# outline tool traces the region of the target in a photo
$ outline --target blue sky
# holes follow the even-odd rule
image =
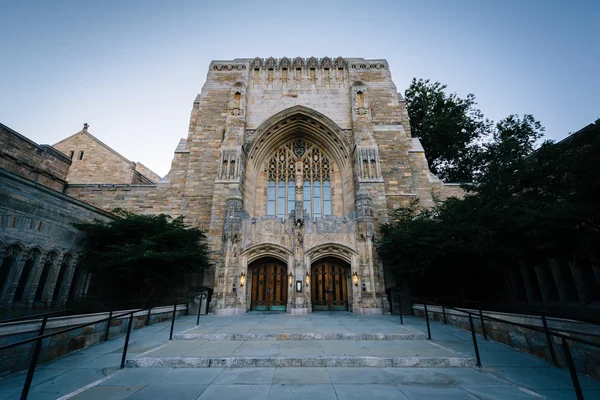
[[[116,1],[104,0],[52,1],[0,1],[0,122],[39,143],[54,143],[80,130],[84,121],[90,123],[90,132],[131,160],[140,161],[162,175],[167,174],[178,140],[187,135],[191,105],[205,81],[208,65],[214,59],[297,56],[386,58],[399,91],[403,93],[413,77],[440,81],[462,97],[474,92],[485,116],[496,121],[512,113],[533,114],[546,128],[546,138],[559,139],[600,118],[600,1],[483,0],[427,1],[325,1],[299,0],[279,1]]]

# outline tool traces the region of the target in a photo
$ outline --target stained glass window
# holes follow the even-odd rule
[[[301,139],[295,139],[278,148],[268,162],[267,168],[268,174],[267,215],[276,215],[285,219],[295,207],[295,168],[297,164],[301,170],[303,187],[301,191],[304,208],[308,216],[320,217],[326,215],[331,215],[332,211],[331,199],[330,162],[326,155],[315,145]]]

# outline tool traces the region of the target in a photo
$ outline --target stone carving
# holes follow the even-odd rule
[[[335,61],[335,67],[338,68],[346,68],[347,66],[347,62],[340,56],[341,57],[337,57]]]
[[[311,57],[307,60],[306,64],[308,68],[316,68],[320,65],[315,57]]]
[[[354,69],[387,69],[387,65],[383,63],[361,63],[359,64],[351,64],[350,67]]]
[[[300,57],[296,57],[293,62],[294,69],[295,68],[303,68],[304,66],[304,59]]]
[[[324,68],[332,68],[333,64],[332,60],[328,57],[324,57],[321,61],[321,67]]]
[[[329,57],[326,56],[320,60],[314,57],[306,59],[299,57],[294,58],[292,62],[288,57],[284,57],[278,60],[272,57],[265,60],[258,57],[254,58],[251,64],[251,68],[256,69],[268,69],[291,68],[329,68],[347,68],[347,61],[340,57],[339,57],[334,61]],[[245,66],[233,65],[228,65],[215,64],[212,68],[216,70],[239,69],[245,69]]]
[[[278,68],[278,65],[276,61],[273,57],[269,57],[266,61],[265,64],[265,68],[269,69],[273,69]]]
[[[289,58],[285,57],[284,57],[280,59],[279,63],[279,67],[282,68],[288,68],[291,66],[291,62]]]
[[[261,68],[263,65],[263,60],[261,58],[257,57],[252,61],[251,67],[257,69],[257,68]]]
[[[226,70],[230,71],[233,70],[244,70],[246,69],[246,65],[240,64],[214,64],[212,68],[215,70],[219,71]]]

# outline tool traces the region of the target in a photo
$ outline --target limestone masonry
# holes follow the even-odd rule
[[[390,210],[417,199],[426,207],[432,206],[434,196],[442,198],[463,193],[458,186],[444,184],[430,172],[419,140],[411,137],[410,126],[404,101],[393,82],[386,60],[365,60],[361,58],[240,59],[211,62],[204,87],[193,102],[188,135],[177,145],[169,174],[163,179],[142,165],[130,162],[87,132],[88,128],[56,144],[56,148],[71,158],[65,194],[104,210],[118,207],[137,213],[166,213],[173,216],[184,215],[188,223],[205,231],[212,251],[213,268],[190,282],[190,286],[206,285],[215,288],[210,307],[216,314],[237,314],[250,310],[284,310],[293,314],[304,314],[323,309],[347,309],[359,314],[380,314],[390,311],[385,289],[395,285],[395,279],[378,259],[374,241]]]

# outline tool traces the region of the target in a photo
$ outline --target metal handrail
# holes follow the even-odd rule
[[[545,329],[534,325],[524,324],[503,319],[488,316],[480,314],[477,314],[478,317],[498,322],[505,323],[540,332],[545,333]],[[593,343],[585,340],[561,334],[566,330],[557,331],[548,327],[548,331],[554,336],[570,340],[579,342],[600,348],[600,344]],[[470,315],[476,315],[471,311],[465,309],[450,307],[420,298],[410,296],[410,298],[424,303],[427,302],[431,305],[441,306],[447,309],[469,314]],[[568,333],[576,333],[582,335],[588,335],[587,333],[572,331]],[[590,334],[590,336],[600,336],[600,335]],[[517,315],[527,315],[525,314],[514,314]]]
[[[12,318],[1,320],[0,321],[0,325],[7,323],[17,322],[29,320],[51,315],[58,314],[70,311],[72,311],[75,309],[63,309],[65,310],[61,310],[50,312],[35,314],[19,317]]]
[[[499,302],[488,302],[466,299],[453,296],[440,296],[439,298],[443,304],[445,299],[452,300],[456,303],[469,303],[479,306],[477,307],[489,306],[506,307],[517,306],[521,305],[519,303]],[[532,310],[527,310],[526,313],[498,310],[496,312],[502,312],[527,315],[538,317],[548,317],[564,319],[568,319],[575,322],[589,324],[597,324],[596,322],[592,322],[588,320],[554,315],[550,312],[544,312]],[[535,304],[529,306],[550,308],[545,304]],[[454,306],[458,308],[458,305]]]
[[[480,306],[477,314],[469,310],[452,307],[447,307],[443,304],[411,296],[405,296],[409,299],[418,301],[423,303],[428,335],[428,339],[431,340],[431,335],[427,304],[441,306],[444,318],[444,324],[447,324],[446,315],[446,308],[459,312],[466,313],[468,317],[470,328],[476,359],[476,366],[481,367],[482,365],[473,320],[473,314],[480,318],[483,336],[485,340],[488,340],[485,328],[485,319],[508,324],[540,332],[545,333],[554,365],[558,365],[551,336],[555,336],[561,338],[561,343],[576,395],[578,400],[584,400],[583,394],[575,366],[571,354],[567,340],[573,341],[598,348],[600,348],[600,345],[583,339],[565,335],[548,327],[546,317],[542,315],[543,328],[532,325],[515,322],[484,315]],[[400,316],[401,324],[403,324],[401,299],[400,301]],[[584,335],[587,333],[578,333]]]
[[[21,395],[21,400],[26,400],[30,389],[39,356],[42,346],[43,339],[102,322],[107,322],[107,327],[104,341],[108,340],[108,336],[111,320],[123,317],[129,315],[128,323],[120,368],[123,369],[125,364],[130,335],[133,323],[133,317],[135,313],[146,310],[145,305],[144,307],[127,311],[117,315],[113,315],[113,311],[111,310],[108,317],[97,320],[44,334],[46,327],[49,315],[54,313],[46,313],[43,317],[38,336],[1,346],[0,351],[25,344],[35,342],[35,345],[33,350],[29,367]],[[171,340],[178,303],[200,296],[201,301],[207,298],[206,293],[201,293],[196,295],[178,299],[174,303],[170,337]],[[148,307],[147,324],[149,324],[150,315],[153,308],[161,307],[163,306]],[[199,322],[199,318],[201,305],[200,303],[198,314],[197,325]],[[189,311],[189,304],[186,309],[187,314]],[[144,305],[148,304],[147,300]]]
[[[549,328],[558,332],[560,332],[588,336],[596,337],[600,337],[600,334],[593,333],[589,332],[584,332],[570,329],[556,328]],[[498,322],[502,322],[511,323],[517,325],[521,323],[513,322],[488,316],[484,316],[484,318],[489,319],[494,319]],[[449,307],[444,305],[445,310],[453,310],[465,313],[467,312],[466,309],[455,307]],[[530,329],[538,328],[537,330],[541,329],[540,326],[520,324],[525,328],[531,327]],[[543,320],[547,317],[544,315],[534,315],[533,317],[539,318],[543,325]],[[528,314],[509,313],[520,317],[532,317]],[[435,305],[441,308],[441,304],[435,304],[428,300],[430,305]],[[590,325],[598,326],[599,325],[586,322],[584,323]],[[449,315],[459,315],[461,314],[446,313]],[[573,321],[580,323],[583,321],[573,320]],[[496,313],[496,311],[486,311],[488,312],[492,312]],[[424,300],[420,299],[418,300],[422,302]],[[572,339],[572,336],[567,338]]]
[[[144,310],[143,308],[132,311],[128,311],[121,314],[97,320],[90,322],[77,325],[71,327],[56,331],[44,334],[20,341],[1,346],[0,347],[0,351],[10,348],[25,344],[35,341],[39,339],[43,339],[59,334],[64,333],[84,327],[98,323],[115,319],[134,313]],[[47,320],[47,317],[43,318]]]

